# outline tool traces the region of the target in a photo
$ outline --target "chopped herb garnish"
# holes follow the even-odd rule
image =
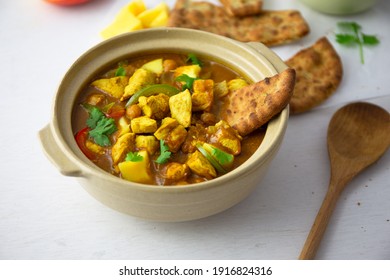
[[[183,74],[179,76],[174,80],[184,83],[182,85],[182,90],[186,90],[187,89],[191,90],[193,85],[194,81],[198,79],[199,78],[194,78],[187,75],[187,74]]]
[[[194,53],[192,53],[188,54],[188,56],[186,62],[192,62],[190,63],[194,65],[196,64],[200,66],[201,68],[203,65],[203,64],[197,57]]]
[[[139,162],[143,160],[143,156],[142,156],[137,152],[129,152],[126,156],[125,161]]]
[[[121,66],[116,70],[115,74],[116,78],[118,76],[126,76],[126,69],[122,66]]]
[[[84,105],[84,109],[85,107],[89,113],[89,117],[86,122],[87,126],[92,130],[89,131],[89,135],[95,142],[95,143],[101,146],[107,146],[111,145],[111,140],[110,142],[109,136],[117,130],[114,119],[106,117],[102,111],[96,107],[88,105]]]
[[[359,48],[360,60],[363,65],[364,63],[364,59],[363,46],[366,45],[374,46],[380,43],[379,39],[374,35],[368,35],[361,32],[362,27],[355,22],[339,22],[338,25],[339,28],[353,33],[344,33],[336,34],[336,40],[339,44],[344,45],[352,46],[357,44]]]
[[[154,161],[159,164],[163,164],[167,162],[171,155],[171,151],[170,153],[169,148],[165,143],[164,140],[161,139],[160,142],[160,156]]]

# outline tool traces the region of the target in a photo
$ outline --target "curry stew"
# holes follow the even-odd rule
[[[246,86],[249,82],[236,72],[219,63],[191,54],[187,55],[166,53],[157,55],[148,55],[120,62],[91,82],[81,93],[73,112],[72,123],[76,141],[82,152],[99,167],[114,175],[133,182],[160,185],[181,185],[195,183],[213,179],[226,173],[237,167],[250,157],[259,146],[264,136],[265,126],[243,138],[224,121],[223,113],[224,97],[234,90]]]

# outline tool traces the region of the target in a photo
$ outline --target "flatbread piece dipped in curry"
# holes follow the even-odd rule
[[[243,42],[260,42],[268,46],[272,46],[284,44],[300,39],[309,33],[309,26],[299,11],[294,10],[274,11],[264,10],[259,14],[242,17],[230,16],[224,7],[215,5],[207,2],[195,2],[187,0],[178,0],[170,15],[168,26],[196,29],[218,34],[224,36]]]
[[[296,71],[296,83],[293,95],[290,102],[290,113],[295,114],[302,113],[310,110],[319,105],[329,98],[337,89],[342,79],[343,71],[341,59],[331,44],[326,37],[321,37],[316,43],[309,47],[300,51],[288,60],[285,63]]]
[[[234,91],[227,96],[227,101],[224,108],[225,112],[225,119],[230,126],[237,130],[240,135],[245,136],[264,125],[287,106],[293,93],[295,81],[295,70],[288,68],[279,74]]]

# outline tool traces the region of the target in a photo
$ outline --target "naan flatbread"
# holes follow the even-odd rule
[[[263,2],[263,0],[220,0],[224,7],[227,12],[228,13],[233,16],[237,16],[241,17],[259,14],[262,10]]]
[[[260,42],[268,46],[281,45],[297,40],[301,38],[309,33],[309,26],[299,12],[295,10],[275,11],[263,11],[259,14],[251,16],[241,17],[234,17],[229,15],[223,7],[206,2],[193,2],[189,0],[178,0],[169,17],[168,26],[196,29],[213,33],[228,37],[243,42]]]
[[[296,83],[293,95],[290,102],[290,112],[293,114],[303,113],[319,105],[330,97],[337,89],[342,79],[343,73],[343,69],[341,59],[331,44],[326,37],[322,37],[313,45],[300,51],[288,60],[285,63],[296,71]]]
[[[225,121],[232,127],[237,130],[240,135],[244,136],[259,128],[265,124],[288,105],[293,92],[295,81],[295,70],[288,68],[279,74],[239,89],[229,94],[226,98],[226,106],[223,108]]]

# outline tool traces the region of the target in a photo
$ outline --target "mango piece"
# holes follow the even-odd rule
[[[166,10],[164,10],[159,13],[149,25],[150,28],[157,27],[162,27],[167,26],[169,16],[169,12]]]
[[[131,2],[125,7],[129,10],[129,12],[136,16],[138,16],[138,15],[146,10],[146,6],[143,0],[135,0]]]
[[[168,15],[169,8],[167,4],[163,2],[162,2],[155,7],[144,11],[137,16],[138,19],[142,22],[143,26],[147,28],[150,27],[151,23],[162,13],[167,13]]]
[[[136,183],[153,184],[153,180],[150,169],[150,160],[148,152],[144,150],[142,150],[137,153],[142,156],[142,160],[134,162],[132,161],[125,161],[118,164],[119,170],[123,178],[129,181],[136,182]]]
[[[158,75],[160,75],[163,71],[163,59],[161,58],[153,60],[149,62],[148,62],[141,66],[142,69],[148,70]]]
[[[132,31],[139,30],[143,28],[143,26],[140,20],[126,9],[127,10],[122,10],[112,24],[111,24],[102,31],[101,31],[100,35],[105,39],[107,39],[120,34]]]

